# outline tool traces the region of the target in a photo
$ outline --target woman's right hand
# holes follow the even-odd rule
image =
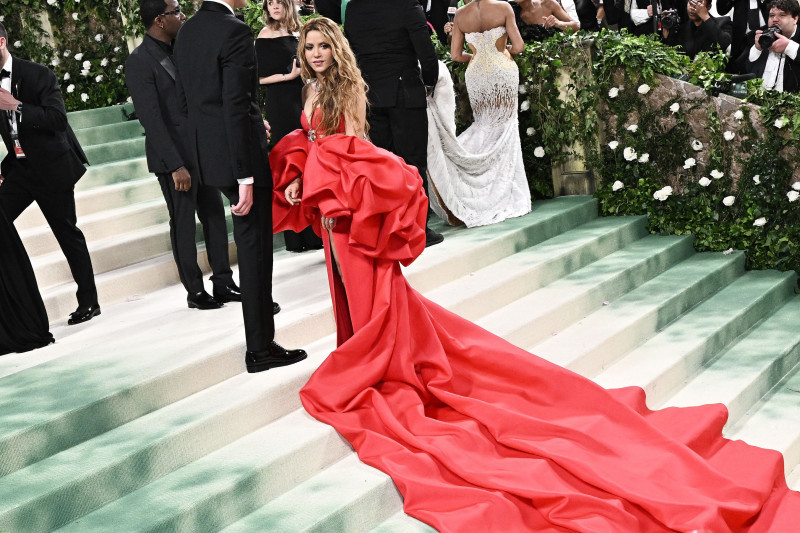
[[[452,35],[453,29],[453,23],[451,22],[446,22],[443,28],[444,33],[449,36]]]
[[[290,205],[297,205],[301,203],[300,189],[301,187],[301,178],[299,177],[293,180],[285,189],[285,197]]]

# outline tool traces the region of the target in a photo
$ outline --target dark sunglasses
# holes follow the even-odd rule
[[[176,15],[177,16],[181,14],[181,8],[179,4],[174,10],[162,13],[162,14],[158,16]]]

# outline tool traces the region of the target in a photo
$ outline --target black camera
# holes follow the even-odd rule
[[[782,30],[776,25],[773,25],[761,34],[758,41],[759,45],[762,49],[769,49],[774,43],[777,39],[776,35],[782,34]]]
[[[671,30],[679,26],[680,22],[680,18],[678,13],[676,9],[663,10],[660,16],[661,25],[663,29]]]

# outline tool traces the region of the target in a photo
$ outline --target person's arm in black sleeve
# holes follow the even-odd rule
[[[423,10],[416,0],[410,0],[405,12],[405,26],[408,32],[421,67],[421,75],[423,82],[427,87],[431,87],[435,85],[438,79],[438,59],[432,42]]]

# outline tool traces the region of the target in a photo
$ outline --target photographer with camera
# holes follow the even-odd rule
[[[749,45],[737,60],[743,72],[754,74],[762,78],[764,88],[778,91],[795,92],[800,91],[800,59],[797,52],[800,47],[800,36],[797,31],[797,24],[800,13],[800,4],[795,0],[773,0],[770,4],[768,24],[748,36]]]
[[[709,12],[713,0],[688,0],[686,7],[686,17],[683,21],[675,9],[663,11],[661,15],[661,34],[663,42],[669,45],[678,47],[693,60],[699,52],[715,50],[726,50],[731,43],[732,37],[732,25],[730,17],[714,17]]]

